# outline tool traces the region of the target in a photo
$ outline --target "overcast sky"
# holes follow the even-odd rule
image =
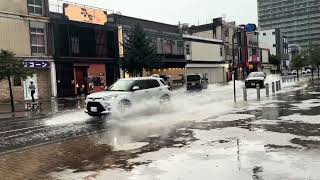
[[[236,21],[237,24],[242,24],[252,22],[257,24],[257,0],[156,0],[158,1],[152,0],[69,0],[70,2],[74,2],[112,10],[116,12],[119,11],[124,15],[167,23],[172,24],[178,24],[179,20],[182,23],[187,23],[197,25],[198,23],[202,24],[210,22],[213,18],[225,16],[227,21]],[[49,0],[55,2],[59,0]]]

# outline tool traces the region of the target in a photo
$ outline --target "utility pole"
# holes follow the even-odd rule
[[[233,78],[233,82],[234,98],[234,102],[238,101],[236,99],[236,77],[238,77],[238,68],[239,62],[237,62],[237,65],[235,61],[236,61],[235,56],[235,50],[237,50],[238,54],[237,56],[238,58],[238,61],[241,55],[241,52],[239,55],[239,50],[238,48],[240,47],[240,52],[241,50],[242,44],[241,46],[238,45],[242,43],[240,41],[239,43],[239,39],[238,35],[239,33],[243,33],[244,31],[239,29],[239,27],[236,31],[236,32],[233,33],[232,38],[232,64]],[[237,39],[237,46],[235,49],[235,43],[234,41],[236,37]]]
[[[307,10],[308,14],[307,15],[308,19],[307,23],[309,24],[307,25],[308,31],[308,60],[310,64],[311,62],[311,68],[312,78],[312,82],[314,79],[314,75],[313,71],[314,67],[313,63],[311,61],[311,42],[310,27],[310,11],[311,9],[309,5],[309,0],[308,0],[307,5]]]
[[[236,82],[236,73],[237,69],[235,67],[235,53],[234,40],[237,36],[238,31],[234,32],[234,33],[232,37],[232,54],[233,60],[232,64],[233,76],[233,81],[234,97],[234,102],[236,102],[236,84],[235,86]]]

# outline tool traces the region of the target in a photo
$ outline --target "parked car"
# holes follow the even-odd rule
[[[166,84],[166,85],[171,86],[172,82],[171,84],[171,76],[169,75],[160,75],[160,78],[162,78]]]
[[[303,71],[302,70],[302,74],[311,74],[312,73],[311,69],[307,69]]]
[[[252,72],[252,74],[251,72],[245,81],[245,86],[248,88],[253,87],[257,87],[255,86],[260,85],[260,87],[264,87],[264,82],[266,78],[266,74],[263,72]]]
[[[187,89],[188,91],[193,90],[198,90],[207,89],[208,87],[208,80],[207,75],[199,74],[190,74],[188,75],[187,76]]]
[[[297,70],[294,70],[290,72],[289,75],[297,75]]]
[[[120,79],[109,88],[105,91],[91,94],[86,98],[85,105],[85,111],[88,115],[93,116],[99,116],[112,113],[113,108],[121,112],[126,110],[137,103],[154,98],[159,100],[161,102],[169,101],[170,99],[171,92],[169,88],[161,78],[149,77],[143,77],[141,78],[136,78]]]

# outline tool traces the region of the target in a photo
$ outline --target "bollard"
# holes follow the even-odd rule
[[[265,84],[266,92],[266,96],[269,97],[269,84],[267,83]]]
[[[279,88],[280,92],[282,89],[281,85],[281,81],[279,81]]]
[[[282,83],[285,83],[285,78],[282,78]]]
[[[247,91],[246,86],[243,86],[243,100],[246,101],[247,101]]]
[[[86,97],[83,93],[81,96],[81,99],[78,106],[79,109],[83,108],[85,105],[85,101]]]
[[[279,89],[278,81],[276,81],[276,92],[280,90]]]
[[[257,93],[257,100],[259,101],[261,97],[260,92],[260,85],[258,83],[256,87]]]
[[[294,83],[296,81],[296,77],[294,77]]]
[[[55,98],[56,97],[51,97],[51,112],[54,113],[58,112],[58,104]]]
[[[275,91],[275,84],[276,83],[272,82],[272,92],[274,95]]]

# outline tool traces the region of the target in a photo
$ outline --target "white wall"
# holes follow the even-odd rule
[[[188,67],[187,70],[187,74],[194,74],[198,73],[201,74],[207,74],[208,80],[208,81],[210,84],[214,83],[218,83],[225,82],[226,80],[226,73],[224,67]]]
[[[0,17],[0,49],[9,50],[14,52],[18,57],[25,56],[30,56],[31,52],[30,45],[29,21],[24,20],[19,18],[12,18]]]
[[[211,30],[207,31],[197,32],[192,34],[193,36],[197,36],[205,38],[213,38],[213,32],[214,31]]]
[[[213,61],[218,62],[223,60],[223,58],[220,53],[220,48],[222,48],[222,45],[218,44],[214,44],[198,42],[193,42],[191,43],[192,55],[192,61]]]
[[[262,49],[262,63],[269,63],[269,51],[267,50]]]
[[[276,55],[276,47],[273,47],[274,44],[276,44],[276,35],[271,33],[273,33],[274,32],[275,34],[275,29],[272,29],[270,30],[259,31],[259,47],[261,48],[265,48],[270,50],[270,54],[272,55]]]

